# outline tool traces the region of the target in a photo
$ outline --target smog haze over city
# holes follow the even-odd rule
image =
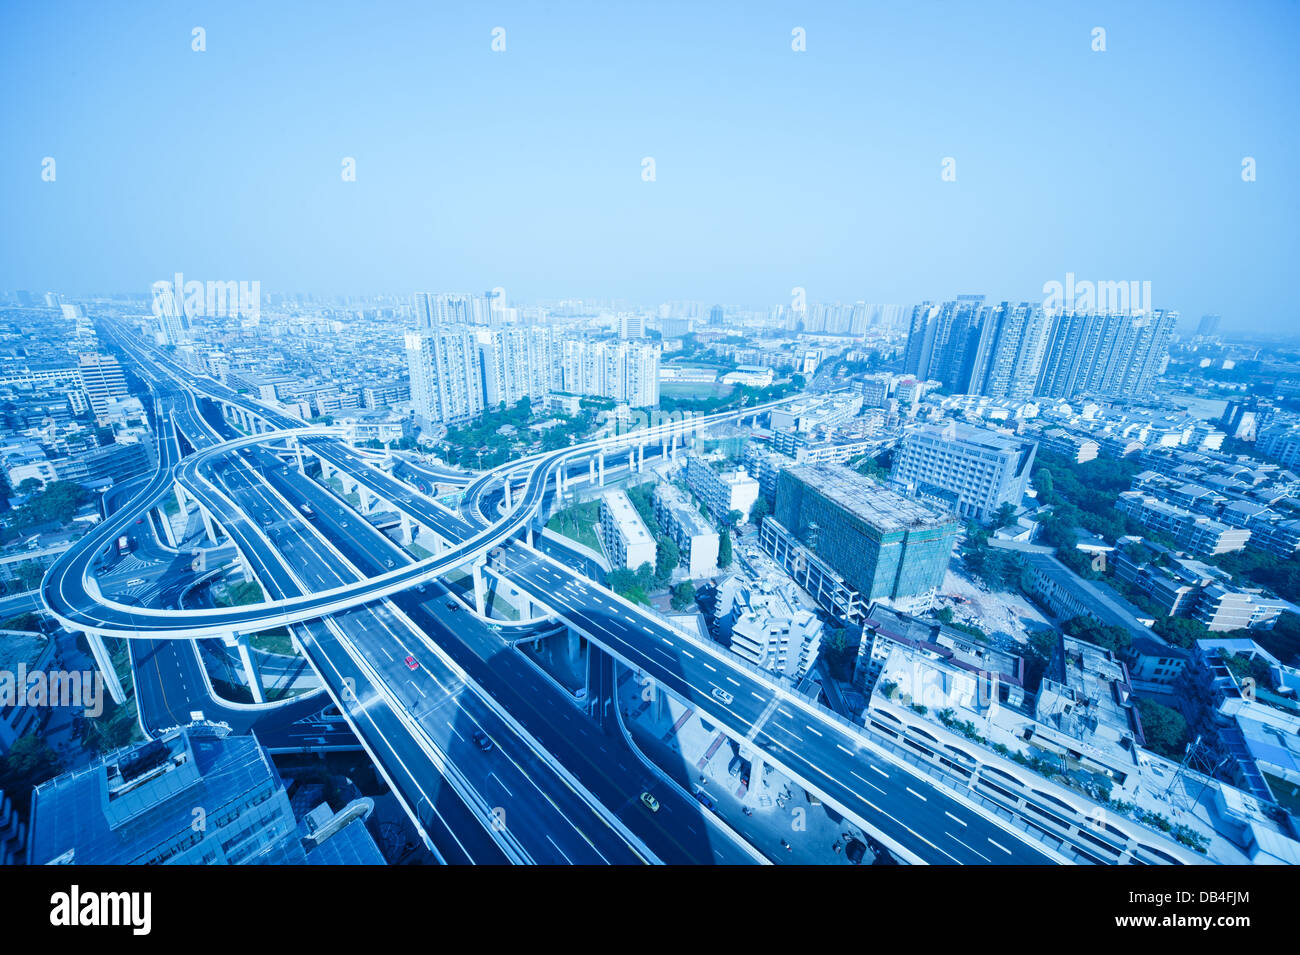
[[[2,157],[9,217],[32,227],[6,233],[0,284],[57,286],[75,294],[132,292],[173,271],[259,278],[268,291],[357,294],[503,286],[523,301],[597,297],[646,305],[688,297],[756,305],[787,300],[796,285],[825,300],[920,301],[980,291],[997,300],[1037,299],[1049,279],[1151,280],[1158,307],[1223,314],[1225,325],[1243,333],[1287,333],[1300,185],[1292,45],[1300,18],[1294,3],[908,4],[708,4],[459,6],[385,3],[381,15],[365,5],[237,2],[188,5],[31,4],[11,10],[1,44],[9,82],[9,144]],[[58,189],[29,173],[47,155],[59,162]],[[206,50],[171,39],[203,24]],[[355,182],[340,181],[342,157],[356,158]],[[1242,182],[1244,158],[1257,162],[1258,178]],[[655,182],[642,181],[643,158],[655,160]],[[805,30],[804,51],[791,50],[794,28]],[[940,178],[944,159],[954,160],[954,180]]]
[[[1255,866],[1300,864],[1300,353],[1293,291],[1300,189],[1295,2],[654,4],[170,3],[14,3],[0,13],[6,136],[0,160],[0,851],[5,925],[188,939],[207,905],[272,907],[272,937],[338,940],[345,912],[375,918],[539,923],[552,896],[512,877],[517,866],[867,867],[869,909],[908,929],[1003,918],[1023,936],[1106,937],[1144,928],[1245,929],[1283,917],[1280,891]],[[751,886],[726,871],[706,903],[725,917],[753,912]],[[461,866],[493,866],[503,893],[437,879]],[[611,880],[593,901],[612,912],[637,886]],[[655,895],[656,926],[693,895]],[[855,918],[830,895],[808,913]],[[202,866],[168,880],[155,865]]]

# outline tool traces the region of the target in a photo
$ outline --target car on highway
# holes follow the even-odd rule
[[[707,809],[712,810],[715,804],[713,800],[705,790],[697,785],[694,790],[695,798]]]
[[[458,611],[460,607],[459,603],[454,599],[449,599],[446,603],[447,609],[454,611]]]
[[[492,749],[493,743],[486,733],[480,731],[474,733],[472,737],[473,741],[482,751],[486,752]]]
[[[405,658],[405,662],[408,668],[413,671],[418,669],[419,667],[418,661],[411,655],[407,655]]]
[[[641,803],[651,812],[658,812],[660,807],[660,803],[652,794],[647,791],[643,791],[640,796]]]
[[[711,691],[711,696],[723,704],[728,705],[732,703],[734,698],[730,693],[716,686]]]
[[[270,517],[264,517],[261,522],[263,527],[270,527],[273,523],[273,519]]]

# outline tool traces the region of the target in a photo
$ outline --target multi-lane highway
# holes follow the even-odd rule
[[[516,461],[476,477],[404,461],[392,469],[417,481],[465,488],[459,510],[446,508],[338,441],[332,429],[313,428],[211,382],[191,380],[164,357],[123,340],[158,390],[159,469],[124,506],[51,568],[41,591],[47,608],[69,626],[108,635],[190,642],[195,635],[228,637],[286,624],[345,716],[420,823],[460,844],[454,860],[547,862],[750,861],[757,855],[716,825],[679,791],[659,794],[664,811],[652,818],[638,797],[654,780],[608,719],[602,703],[613,697],[613,658],[637,670],[721,726],[736,740],[916,861],[945,864],[1062,861],[916,774],[848,725],[714,647],[693,641],[579,573],[514,539],[536,528],[545,501],[617,453],[627,467],[711,423],[758,412],[761,407],[662,425]],[[123,604],[100,590],[96,561],[121,528],[156,506],[175,484],[229,537],[268,600],[248,607],[181,611]],[[461,609],[436,580],[452,569],[484,561],[491,551],[490,570],[589,639],[595,658],[597,719],[589,718],[509,647],[499,631]],[[434,556],[415,562],[324,489],[263,445],[286,455],[308,454],[437,539]],[[202,422],[195,392],[236,410],[255,432],[258,420],[276,431],[219,443]],[[475,822],[468,836],[456,827],[469,817]],[[193,453],[183,454],[178,422]],[[302,518],[307,501],[314,520]]]

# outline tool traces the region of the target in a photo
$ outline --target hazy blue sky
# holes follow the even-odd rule
[[[452,12],[430,3],[111,2],[6,4],[0,38],[4,141],[0,151],[0,288],[141,292],[179,269],[189,278],[261,280],[263,291],[380,292],[506,288],[511,300],[610,295],[648,304],[679,297],[750,305],[786,301],[796,285],[813,301],[911,302],[966,292],[1037,301],[1047,280],[1151,280],[1156,306],[1223,313],[1226,326],[1282,331],[1294,320],[1297,251],[1297,43],[1300,9],[1295,3],[902,3],[473,3]],[[205,27],[207,52],[191,51],[192,27]],[[1105,27],[1107,52],[1091,51],[1091,30]],[[792,28],[806,29],[807,52],[791,51]],[[1242,182],[1244,156],[1256,158],[1258,181]],[[955,158],[957,182],[940,180],[943,157]],[[341,161],[356,158],[357,182],[342,182]],[[506,28],[506,52],[491,51],[493,27]],[[641,160],[654,157],[658,181],[643,182]],[[57,160],[55,183],[40,179],[45,156]]]

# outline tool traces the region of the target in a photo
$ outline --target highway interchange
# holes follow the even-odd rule
[[[440,857],[451,863],[743,863],[767,860],[680,789],[658,778],[610,717],[619,673],[652,681],[912,861],[937,864],[1060,863],[1064,858],[1009,829],[876,747],[857,729],[716,648],[688,636],[527,543],[558,483],[585,477],[599,454],[602,474],[635,466],[638,443],[644,455],[662,454],[701,425],[761,409],[659,426],[641,435],[616,436],[519,461],[479,476],[403,463],[389,469],[426,485],[462,486],[461,506],[452,511],[343,443],[332,430],[312,427],[183,370],[114,329],[111,334],[154,390],[159,468],[93,532],[53,564],[41,588],[45,607],[69,628],[131,640],[143,725],[152,732],[197,710],[243,730],[278,709],[280,731],[321,710],[321,696],[260,708],[222,706],[210,698],[194,637],[221,638],[233,647],[251,633],[285,625],[343,717]],[[176,610],[176,569],[188,555],[177,554],[154,575],[164,581],[139,606],[123,603],[109,576],[95,577],[117,535],[137,527],[139,537],[156,536],[155,510],[177,485],[212,521],[265,592],[266,602],[238,608]],[[439,581],[447,572],[477,563],[486,581],[499,580],[530,597],[549,626],[581,632],[594,652],[591,697],[581,706],[510,645],[528,630],[481,619]],[[312,456],[438,540],[433,556],[417,561],[340,498],[293,466],[298,453]],[[229,441],[204,417],[200,401],[212,401],[262,420],[269,432]],[[649,813],[638,796],[653,790],[662,809]]]

